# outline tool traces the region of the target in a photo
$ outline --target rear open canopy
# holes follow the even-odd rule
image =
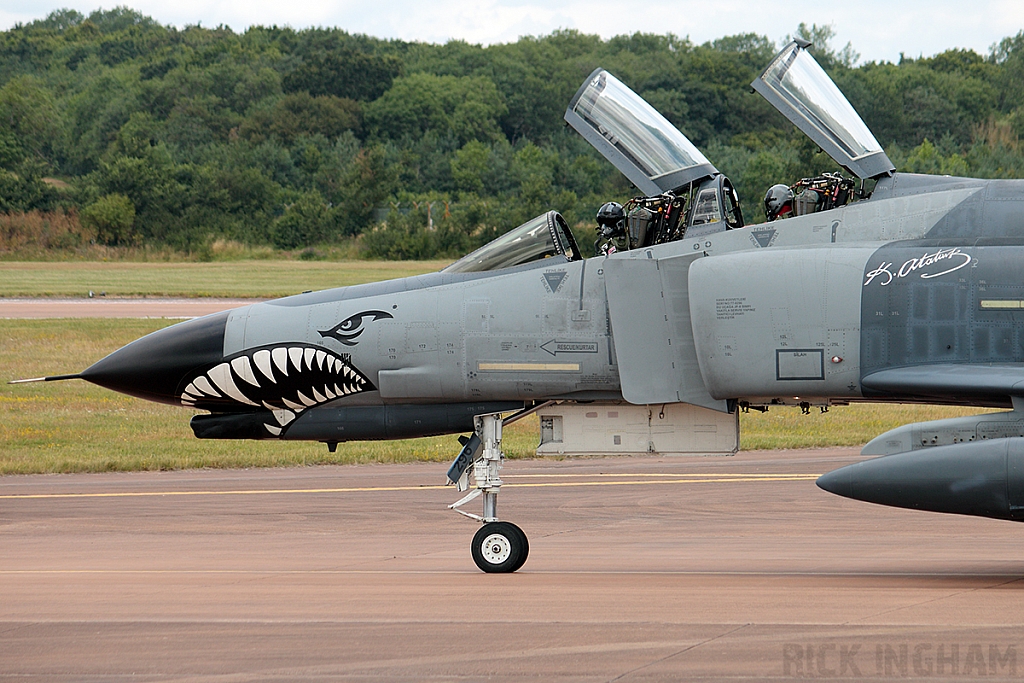
[[[843,94],[806,49],[811,44],[803,40],[794,40],[781,51],[762,74],[750,85],[845,169],[860,178],[874,178],[885,175],[891,175],[895,168],[869,129]]]

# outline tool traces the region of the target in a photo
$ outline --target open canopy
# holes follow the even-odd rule
[[[895,168],[869,129],[843,94],[806,49],[811,44],[803,40],[794,40],[782,49],[763,73],[751,85],[795,125],[805,133],[838,163],[859,178],[872,178],[892,174]]]
[[[440,272],[453,273],[479,272],[503,269],[553,257],[561,257],[562,262],[580,260],[581,256],[573,234],[560,214],[550,211],[523,224],[474,251],[445,268]]]
[[[689,183],[717,174],[717,170],[689,140],[654,108],[607,71],[597,68],[587,79],[570,102],[564,119],[643,192],[650,196],[677,189]]]

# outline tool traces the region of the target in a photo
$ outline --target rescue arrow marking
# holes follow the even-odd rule
[[[559,353],[598,353],[598,344],[595,342],[586,342],[566,341],[550,340],[539,347],[554,357]]]

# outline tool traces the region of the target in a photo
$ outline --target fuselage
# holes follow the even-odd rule
[[[836,209],[585,260],[555,257],[504,270],[479,273],[441,273],[311,293],[256,304],[176,325],[148,336],[103,359],[81,375],[89,381],[145,398],[213,412],[193,422],[198,436],[338,440],[463,431],[475,410],[506,409],[541,400],[625,400],[636,403],[685,401],[729,411],[737,401],[761,404],[864,400],[931,400],[1006,406],[1007,394],[976,389],[951,396],[899,390],[865,381],[886,370],[934,364],[1024,363],[1024,276],[1018,265],[1024,250],[1024,181],[989,181],[898,174],[879,183],[871,198]]]

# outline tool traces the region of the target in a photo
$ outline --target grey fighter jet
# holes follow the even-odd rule
[[[482,523],[471,545],[475,563],[486,572],[513,572],[525,563],[529,543],[520,528],[497,518],[502,425],[551,402],[623,401],[637,405],[682,403],[724,413],[782,405],[819,406],[864,401],[917,402],[1006,407],[1011,411],[904,426],[870,441],[863,453],[881,456],[825,474],[817,485],[843,496],[889,505],[1008,519],[1024,517],[1024,182],[898,174],[870,131],[800,40],[784,47],[753,86],[848,172],[806,179],[784,190],[777,221],[745,226],[732,185],[680,131],[611,74],[598,68],[570,102],[565,118],[635,184],[642,193],[611,218],[599,257],[585,258],[562,217],[554,211],[539,216],[435,274],[297,295],[184,322],[139,339],[76,375],[43,379],[79,378],[126,394],[201,411],[190,422],[197,438],[314,440],[334,448],[343,441],[470,433],[447,476],[461,490],[474,489],[453,508],[480,496],[483,514],[462,513]]]

